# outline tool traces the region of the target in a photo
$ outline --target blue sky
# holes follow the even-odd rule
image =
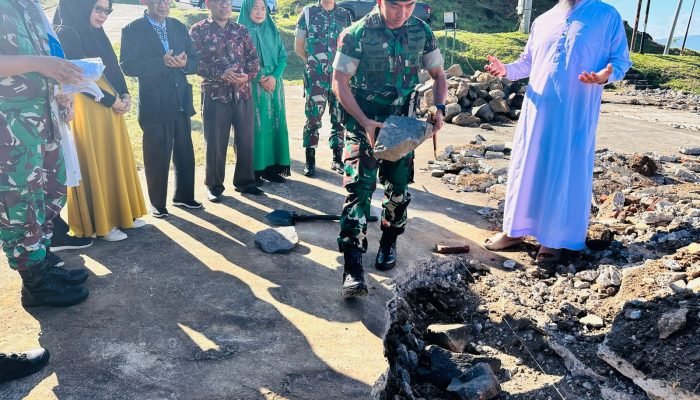
[[[678,2],[678,0],[651,0],[651,6],[647,31],[657,42],[665,44],[669,34],[672,22]],[[615,6],[620,13],[623,19],[628,21],[631,27],[633,26],[636,13],[637,0],[602,0],[605,2]],[[687,27],[693,2],[693,0],[684,0],[674,36],[677,37],[683,36]],[[693,19],[690,30],[690,35],[700,35],[700,0],[697,2],[693,15]],[[639,30],[643,29],[644,14],[647,0],[643,0]]]

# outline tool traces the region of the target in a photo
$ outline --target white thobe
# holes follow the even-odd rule
[[[543,245],[551,248],[584,249],[590,213],[596,130],[599,116],[603,85],[583,84],[577,77],[583,72],[597,72],[612,63],[613,71],[610,82],[622,79],[630,66],[627,40],[621,17],[615,8],[598,0],[580,0],[572,10],[558,4],[535,20],[525,50],[517,61],[506,66],[508,79],[517,80],[530,77],[520,119],[515,132],[513,150],[509,170],[509,180],[505,203],[504,230],[510,237],[533,236]]]

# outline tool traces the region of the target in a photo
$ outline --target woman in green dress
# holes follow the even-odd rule
[[[241,9],[238,22],[248,29],[256,48],[260,60],[261,68],[260,73],[252,82],[252,87],[255,112],[255,123],[254,150],[253,159],[256,178],[281,183],[286,181],[285,177],[290,175],[290,165],[289,144],[286,117],[282,75],[286,66],[287,54],[276,26],[269,14],[269,10],[264,0],[244,0]]]

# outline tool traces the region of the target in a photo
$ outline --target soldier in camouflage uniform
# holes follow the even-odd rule
[[[396,263],[396,239],[406,228],[407,210],[411,197],[407,190],[412,175],[413,153],[395,162],[379,161],[372,156],[377,131],[383,126],[382,122],[390,115],[407,115],[410,97],[418,81],[418,73],[422,68],[427,69],[433,79],[436,104],[443,105],[447,90],[442,57],[433,33],[427,24],[411,15],[415,6],[415,0],[378,0],[378,5],[367,15],[341,34],[339,48],[334,63],[333,89],[347,113],[344,160],[345,164],[344,185],[348,192],[340,220],[341,229],[338,241],[340,251],[344,253],[345,264],[343,280],[343,295],[348,296],[359,296],[367,293],[362,266],[362,255],[367,249],[366,232],[372,194],[376,187],[377,172],[385,188],[381,226],[382,235],[375,265],[378,270],[392,269]],[[443,126],[442,113],[438,112],[435,117],[434,133]]]
[[[52,237],[52,219],[58,215],[66,200],[65,174],[56,113],[52,111],[52,102],[56,101],[53,88],[59,83],[78,83],[81,79],[81,71],[70,62],[51,56],[46,25],[40,9],[32,0],[0,0],[0,241],[11,268],[18,270],[23,280],[22,303],[26,306],[42,305],[67,306],[79,303],[88,296],[88,291],[79,285],[87,279],[88,273],[83,269],[69,271],[57,266],[57,260],[47,253]]]
[[[303,132],[303,145],[306,149],[306,163],[304,171],[305,176],[313,176],[315,171],[315,151],[319,141],[319,130],[322,125],[322,117],[328,103],[332,127],[329,144],[333,152],[333,159],[330,168],[343,175],[342,155],[344,130],[342,124],[342,107],[331,90],[332,62],[335,56],[340,32],[350,25],[352,21],[350,12],[336,5],[334,0],[319,0],[317,4],[304,7],[296,26],[296,41],[295,50],[305,63],[304,84],[306,101],[305,112],[307,120]]]

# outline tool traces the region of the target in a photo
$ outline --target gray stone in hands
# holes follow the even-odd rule
[[[433,125],[428,122],[409,117],[391,116],[384,123],[384,128],[381,129],[375,143],[374,152],[374,157],[378,159],[382,159],[390,161],[397,161],[416,148],[423,142],[432,136]]]

